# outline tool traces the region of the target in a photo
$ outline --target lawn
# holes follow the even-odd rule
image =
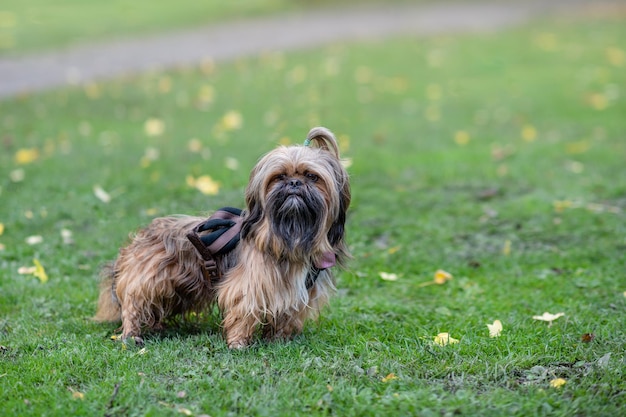
[[[314,415],[527,416],[618,415],[626,401],[625,354],[626,144],[626,18],[624,14],[542,22],[500,33],[396,39],[364,44],[337,44],[310,51],[272,55],[100,83],[0,102],[0,415],[95,415],[118,416],[153,415]],[[110,340],[117,325],[93,323],[100,265],[114,257],[131,232],[155,216],[176,213],[200,214],[227,205],[241,206],[249,170],[260,155],[280,143],[301,143],[309,128],[320,123],[336,132],[350,165],[353,199],[347,236],[354,256],[349,269],[338,274],[338,293],[318,322],[307,324],[303,335],[288,343],[257,343],[243,351],[228,351],[219,331],[219,318],[213,313],[147,339],[144,349]],[[204,194],[194,185],[207,177],[218,187]],[[491,337],[487,323],[502,322],[500,337]],[[550,322],[533,319],[546,312],[563,315]],[[453,279],[433,282],[437,270],[447,271]]]

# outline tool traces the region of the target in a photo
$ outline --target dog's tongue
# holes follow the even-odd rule
[[[332,267],[336,264],[336,256],[334,252],[325,252],[324,254],[323,252],[321,259],[315,264],[316,268],[321,269],[326,269]]]

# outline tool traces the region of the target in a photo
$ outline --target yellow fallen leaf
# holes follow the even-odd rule
[[[524,125],[522,129],[521,134],[522,139],[528,142],[531,142],[537,139],[537,131],[534,126],[530,125]]]
[[[556,378],[550,381],[550,386],[554,388],[559,388],[567,383],[567,380],[563,378]]]
[[[606,50],[607,59],[612,65],[620,67],[626,63],[626,52],[616,47],[608,47]]]
[[[193,414],[189,409],[183,408],[178,408],[178,412],[187,416],[192,416]]]
[[[229,131],[236,130],[241,128],[243,123],[243,118],[240,112],[233,110],[231,110],[224,115],[221,120],[221,126],[225,131]]]
[[[599,111],[603,110],[607,108],[609,103],[608,98],[604,95],[600,93],[595,93],[590,95],[589,100],[591,107]]]
[[[73,399],[77,399],[84,400],[85,394],[77,391],[72,391],[72,397]]]
[[[453,279],[453,277],[450,273],[445,271],[445,270],[440,269],[435,272],[434,279],[434,283],[438,285],[441,285]]]
[[[188,141],[187,146],[188,150],[193,153],[198,153],[202,151],[203,147],[202,143],[199,139],[195,138],[193,138]]]
[[[566,209],[571,208],[575,205],[572,201],[568,200],[557,200],[553,202],[554,211],[557,213],[561,213]]]
[[[510,240],[506,240],[504,243],[502,250],[502,254],[505,256],[509,256],[511,252],[511,242]]]
[[[203,85],[198,92],[197,98],[200,103],[203,104],[209,104],[213,102],[215,98],[215,88],[211,85],[206,84],[208,85]]]
[[[470,134],[465,131],[457,131],[454,136],[454,140],[457,144],[461,146],[466,145],[469,143],[470,139]]]
[[[548,312],[545,312],[540,316],[537,315],[532,317],[533,319],[541,321],[545,321],[549,323],[549,326],[551,326],[553,321],[565,315],[562,313],[552,314]]]
[[[110,339],[115,341],[117,340],[121,340],[122,336],[120,335],[115,335],[115,334],[111,336]]]
[[[165,129],[165,124],[161,119],[155,118],[150,118],[145,121],[144,126],[144,131],[147,136],[154,137],[159,136],[163,134]]]
[[[199,190],[202,194],[209,195],[216,195],[219,193],[220,183],[213,180],[210,176],[205,175],[194,179],[193,177],[189,176],[187,178],[187,184]]]
[[[392,247],[387,250],[388,254],[393,254],[397,252],[401,249],[401,247],[403,246],[400,245]]]
[[[0,236],[4,233],[5,227],[3,223],[0,223]]]
[[[24,149],[19,149],[16,153],[14,157],[16,164],[27,164],[31,163],[35,161],[39,158],[40,154],[38,148],[22,148]]]
[[[394,273],[383,272],[379,272],[379,274],[380,278],[386,281],[397,281],[398,279],[398,275]]]
[[[33,261],[35,265],[35,270],[32,274],[39,279],[41,283],[44,283],[48,281],[48,277],[43,266],[40,262],[39,260],[35,259]]]
[[[459,340],[453,338],[449,336],[449,333],[445,332],[443,332],[434,337],[434,343],[440,346],[445,346],[448,344],[454,344],[459,343]]]
[[[500,320],[496,320],[491,324],[487,324],[487,326],[489,330],[489,336],[492,338],[499,337],[503,328]]]
[[[389,373],[389,374],[381,379],[382,382],[385,383],[390,382],[390,381],[398,379],[398,377],[393,373]]]

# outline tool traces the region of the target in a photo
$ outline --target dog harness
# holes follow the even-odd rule
[[[204,261],[202,272],[207,280],[213,285],[223,277],[223,273],[218,266],[217,257],[223,256],[235,249],[240,240],[240,234],[243,220],[241,208],[225,207],[218,210],[206,220],[194,227],[187,235],[188,240],[192,243]],[[311,289],[322,271],[336,264],[336,255],[332,252],[324,253],[320,263],[312,266],[307,275],[305,284],[307,289]],[[209,232],[200,236],[201,232]]]

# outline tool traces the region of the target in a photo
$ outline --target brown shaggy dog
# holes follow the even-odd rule
[[[329,268],[336,264],[343,265],[349,254],[344,239],[344,227],[351,196],[348,175],[341,163],[336,139],[330,131],[322,127],[310,130],[305,146],[280,147],[263,156],[252,171],[246,191],[246,208],[241,216],[240,242],[231,252],[211,256],[216,261],[219,274],[211,279],[200,251],[188,237],[205,218],[184,216],[156,218],[147,228],[139,231],[129,245],[121,249],[117,260],[104,271],[105,278],[100,296],[95,321],[122,321],[122,338],[134,337],[140,344],[143,328],[159,329],[165,320],[174,316],[204,311],[216,302],[223,316],[223,327],[229,348],[241,348],[250,344],[257,329],[261,328],[264,339],[288,339],[302,331],[305,319],[317,316],[334,289],[334,279]],[[205,237],[205,231],[197,234]]]

